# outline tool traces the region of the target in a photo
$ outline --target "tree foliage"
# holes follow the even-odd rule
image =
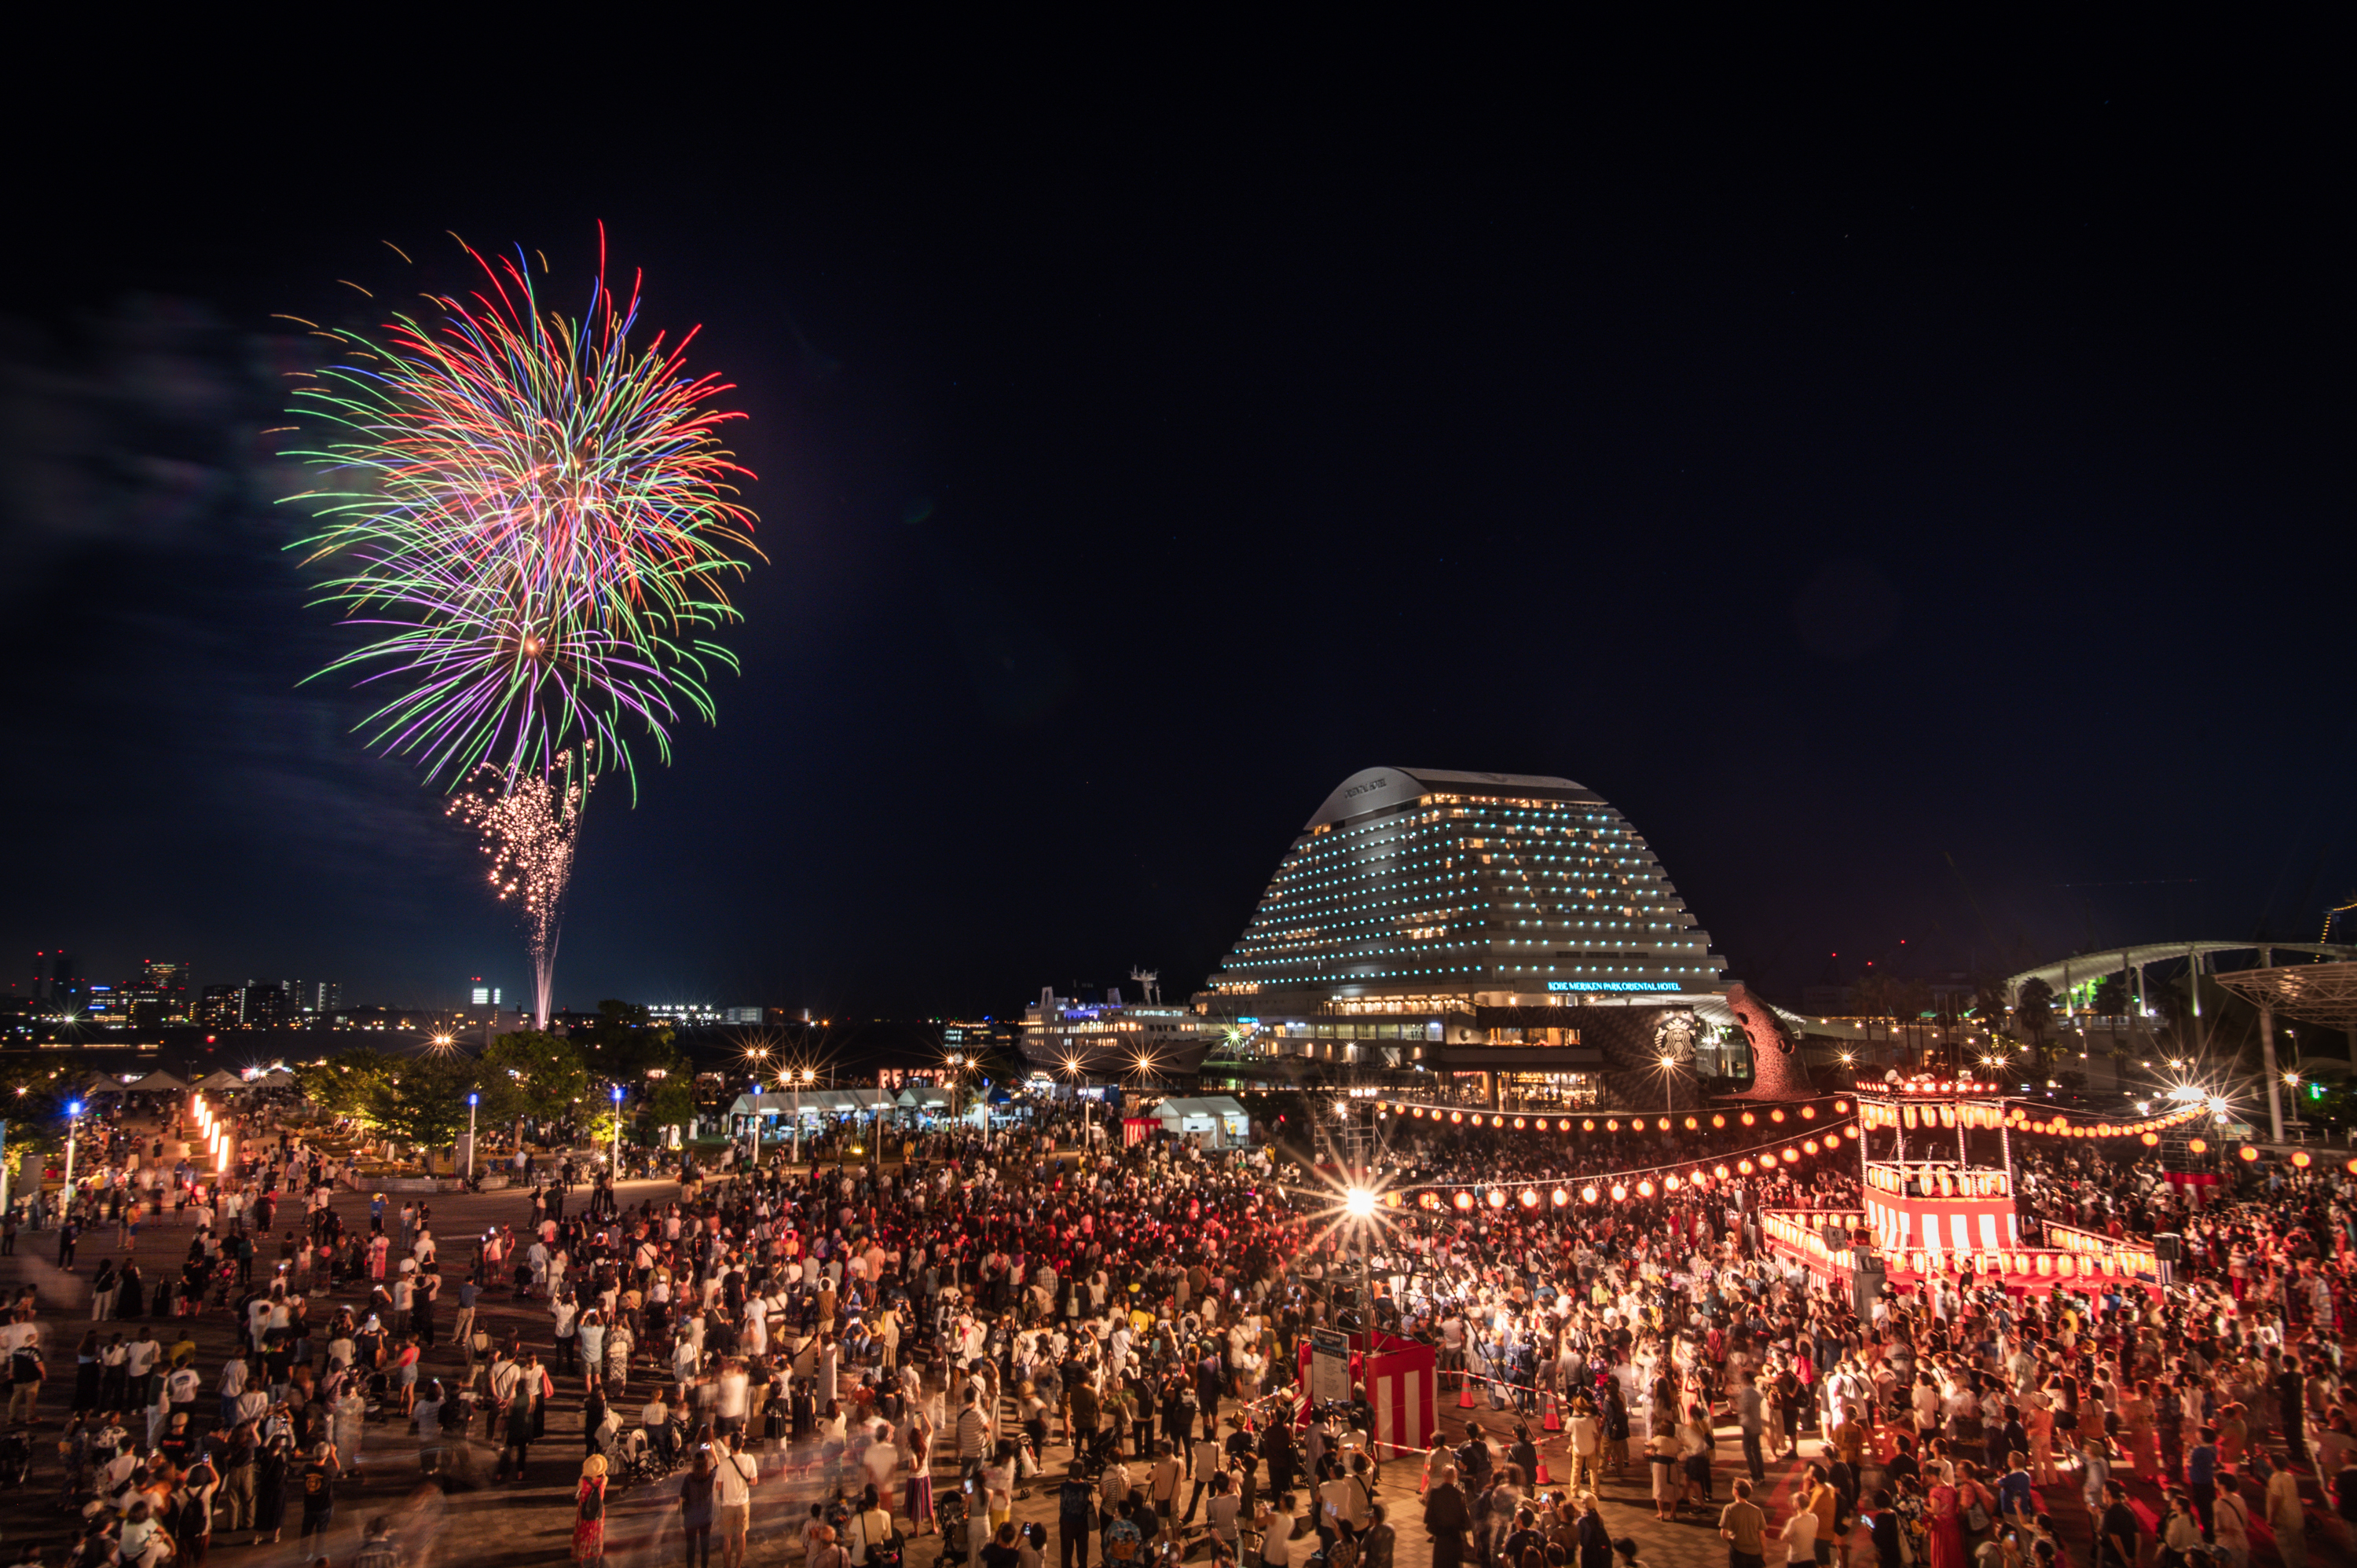
[[[566,1036],[537,1031],[519,1031],[497,1036],[472,1068],[482,1084],[484,1113],[504,1121],[524,1116],[553,1120],[573,1115],[591,1086],[590,1068],[579,1045]]]
[[[474,1086],[477,1075],[474,1062],[457,1056],[395,1057],[371,1047],[355,1047],[322,1062],[296,1069],[297,1085],[307,1099],[335,1114],[351,1117],[385,1138],[436,1146],[453,1143],[467,1122],[466,1096]]]

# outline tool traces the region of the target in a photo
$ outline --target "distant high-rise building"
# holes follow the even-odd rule
[[[323,1018],[337,1012],[341,1006],[340,982],[310,980],[288,983],[297,1014],[304,1018]]]
[[[36,995],[55,1004],[59,1011],[79,1011],[88,1004],[90,982],[79,972],[77,961],[62,950],[48,950],[36,955],[35,980]]]
[[[233,1029],[243,1027],[245,986],[242,984],[217,984],[202,987],[197,1011],[197,1022],[207,1028]]]
[[[194,999],[190,984],[193,971],[188,961],[165,961],[143,960],[141,978],[134,989],[134,1004],[138,1022],[188,1022]]]
[[[296,983],[289,981],[264,982],[249,981],[242,989],[242,1026],[249,1029],[274,1029],[299,1024],[300,1015],[296,997]]]
[[[494,986],[487,986],[478,983],[472,989],[470,994],[471,1004],[479,1006],[499,1006],[501,1003],[501,988]]]
[[[722,1009],[722,1020],[725,1024],[734,1026],[746,1025],[758,1026],[764,1022],[764,1009],[759,1006],[727,1006]]]

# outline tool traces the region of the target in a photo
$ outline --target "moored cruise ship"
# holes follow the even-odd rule
[[[1056,995],[1051,986],[1027,1006],[1020,1038],[1020,1052],[1032,1069],[1052,1075],[1082,1075],[1098,1079],[1159,1079],[1193,1077],[1212,1047],[1224,1036],[1222,1026],[1186,1006],[1162,1004],[1150,988],[1145,1003],[1125,1003],[1118,987],[1107,991],[1102,1003]]]

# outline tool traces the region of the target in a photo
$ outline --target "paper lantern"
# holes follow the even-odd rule
[[[1755,1168],[1752,1162],[1748,1159],[1738,1161],[1737,1168],[1741,1175],[1748,1176],[1753,1174]]]
[[[1829,1150],[1838,1147],[1842,1140],[1836,1133],[1829,1133],[1824,1135],[1823,1142],[1825,1147]]]
[[[1566,1188],[1557,1187],[1551,1192],[1551,1201],[1557,1208],[1566,1206],[1570,1199],[1570,1195]]]
[[[1512,1125],[1515,1130],[1519,1131],[1525,1130],[1526,1122],[1523,1117],[1518,1116],[1513,1119]]]
[[[1557,1122],[1557,1132],[1567,1133],[1571,1130],[1572,1122],[1567,1117]]]
[[[1658,1120],[1658,1131],[1666,1133],[1672,1129],[1671,1120],[1667,1117],[1663,1117]]]
[[[1775,1109],[1770,1112],[1770,1119],[1772,1122],[1781,1123],[1785,1121],[1785,1112],[1781,1109]]]
[[[1727,1179],[1729,1173],[1728,1167],[1724,1163],[1716,1165],[1713,1173],[1717,1178],[1722,1181]],[[1745,1173],[1748,1174],[1748,1165]]]
[[[1463,1120],[1463,1112],[1451,1111],[1450,1115],[1450,1121],[1454,1123],[1461,1123]]]
[[[1814,1106],[1803,1106],[1800,1113],[1803,1120],[1813,1120],[1817,1114]]]
[[[2197,1136],[2189,1140],[2188,1146],[2189,1152],[2197,1155],[2207,1153],[2209,1146],[2206,1140]]]
[[[1507,1201],[1506,1195],[1502,1189],[1491,1188],[1488,1195],[1488,1202],[1492,1208],[1502,1208]]]
[[[1816,1155],[1819,1152],[1819,1146],[1816,1141],[1813,1139],[1804,1141],[1802,1146],[1804,1153],[1812,1156]]]
[[[1640,1197],[1650,1198],[1654,1196],[1654,1187],[1651,1179],[1641,1179],[1637,1186],[1637,1191]]]
[[[1597,1128],[1597,1122],[1592,1119],[1587,1119],[1582,1122],[1582,1132],[1587,1133],[1593,1133]]]
[[[1711,1125],[1716,1130],[1723,1130],[1727,1124],[1725,1115],[1715,1112],[1711,1118]]]
[[[1519,1196],[1519,1201],[1524,1208],[1535,1209],[1542,1201],[1539,1193],[1534,1189],[1526,1188]]]
[[[1797,1151],[1792,1147],[1789,1145],[1782,1150],[1782,1157],[1788,1162],[1796,1162],[1799,1156]]]
[[[1664,1176],[1664,1187],[1666,1191],[1673,1192],[1679,1190],[1682,1185],[1680,1177],[1676,1174],[1673,1173]]]
[[[1583,1187],[1580,1195],[1582,1201],[1591,1204],[1596,1203],[1598,1199],[1598,1190],[1597,1187],[1591,1184]]]
[[[1629,1195],[1627,1187],[1622,1184],[1615,1183],[1610,1189],[1611,1196],[1616,1202],[1626,1201]]]
[[[1476,1200],[1471,1193],[1465,1191],[1460,1191],[1455,1195],[1454,1203],[1459,1210],[1469,1210],[1475,1206]]]
[[[1846,1113],[1848,1107],[1847,1101],[1837,1099],[1833,1102],[1833,1111],[1837,1114]]]
[[[2147,1146],[2156,1146],[2161,1142],[2158,1133],[2148,1131],[2142,1133],[2140,1139],[2141,1143]]]
[[[2304,1149],[2293,1153],[2290,1157],[2290,1162],[2293,1166],[2299,1169],[2306,1169],[2311,1165],[2311,1156]]]
[[[1605,1126],[1608,1133],[1617,1133],[1620,1129],[1620,1122],[1616,1118],[1606,1121]]]
[[[1747,1111],[1742,1112],[1739,1119],[1742,1125],[1748,1127],[1757,1125],[1757,1118],[1753,1112]]]
[[[2259,1153],[2255,1146],[2244,1145],[2238,1152],[2238,1157],[2246,1162],[2255,1162],[2259,1156]]]
[[[1698,1130],[1699,1126],[1698,1118],[1690,1115],[1684,1119],[1684,1129],[1690,1132]]]

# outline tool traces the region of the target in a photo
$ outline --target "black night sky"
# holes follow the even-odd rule
[[[704,328],[694,361],[728,374],[769,562],[747,584],[717,727],[684,730],[673,765],[593,800],[558,968],[560,1000],[760,1002],[840,1015],[1007,1014],[1044,984],[1118,983],[1136,963],[1190,991],[1235,937],[1293,833],[1341,777],[1372,764],[1563,774],[1597,789],[1634,821],[1730,964],[1781,1000],[1869,959],[2000,973],[2097,944],[2258,934],[2306,940],[2357,888],[2357,736],[2352,736],[2347,94],[2212,75],[2192,42],[2173,66],[2083,57],[1916,76],[1920,59],[1725,90],[1665,65],[1606,84],[1442,73],[1243,70],[1071,88],[1054,71],[940,87],[787,54],[768,86],[649,82],[659,134],[524,94],[442,131],[455,81],[416,113],[347,113],[374,82],[286,59],[219,79],[83,83],[77,117],[21,102],[0,353],[0,634],[17,693],[5,776],[7,978],[22,990],[35,948],[68,947],[102,980],[152,956],[192,959],[199,981],[332,976],[351,1002],[453,1003],[469,975],[522,986],[522,944],[434,794],[352,735],[360,697],[303,678],[348,644],[285,555],[295,477],[266,435],[307,344],[273,312],[351,318],[350,278],[385,295],[464,279],[452,241],[544,250],[566,306],[583,303],[602,219],[618,268],[643,267],[651,323]]]

